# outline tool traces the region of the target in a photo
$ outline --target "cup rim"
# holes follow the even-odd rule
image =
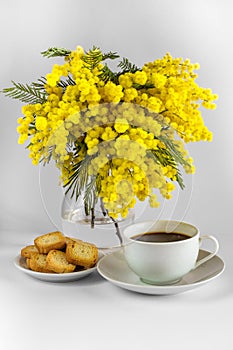
[[[123,234],[125,239],[129,240],[129,242],[123,245],[126,245],[133,242],[138,244],[147,245],[152,245],[150,244],[157,245],[168,245],[181,244],[185,242],[189,241],[197,237],[197,234],[198,236],[200,232],[198,228],[192,224],[184,221],[171,220],[167,220],[166,219],[162,220],[158,220],[156,221],[150,220],[142,221],[129,225],[123,230]],[[150,242],[140,241],[136,240],[131,237],[128,237],[125,233],[125,231],[131,227],[136,226],[139,224],[151,224],[151,226],[157,222],[169,222],[175,224],[179,224],[181,223],[190,227],[194,228],[196,231],[195,233],[186,240],[177,241],[167,242]],[[141,234],[139,233],[137,233],[133,236]],[[150,232],[149,230],[146,232]]]

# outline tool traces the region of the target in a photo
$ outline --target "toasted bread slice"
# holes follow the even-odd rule
[[[30,270],[30,258],[26,258],[26,265]]]
[[[65,237],[61,232],[57,231],[49,233],[43,235],[36,238],[35,237],[34,243],[40,253],[47,254],[50,250],[55,249],[63,249],[66,245],[66,241]]]
[[[37,253],[33,253],[30,259],[27,259],[27,264],[31,270],[38,272],[50,273],[53,271],[47,268],[46,256],[45,254]]]
[[[66,244],[66,245],[71,242],[75,241],[78,242],[83,242],[81,240],[76,238],[72,237],[65,236]]]
[[[39,252],[36,246],[34,245],[29,245],[21,249],[21,256],[26,258],[30,258],[32,254],[37,253]]]
[[[66,253],[58,250],[50,250],[46,258],[47,268],[57,273],[69,273],[74,271],[77,265],[69,263],[66,258]]]
[[[98,259],[98,248],[93,244],[81,241],[74,241],[68,243],[66,249],[66,255],[67,261],[73,264],[83,266],[84,268],[88,268],[93,267],[96,263]]]

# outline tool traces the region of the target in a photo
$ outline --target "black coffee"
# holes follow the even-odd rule
[[[157,232],[147,232],[149,233],[145,233],[137,235],[132,237],[132,239],[139,241],[146,242],[172,242],[184,240],[189,238],[191,237],[182,233],[175,233]]]

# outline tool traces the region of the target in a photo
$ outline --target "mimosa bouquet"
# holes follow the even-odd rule
[[[134,207],[137,200],[142,201],[148,199],[151,207],[159,207],[159,195],[169,200],[177,183],[183,189],[182,171],[194,173],[193,161],[185,147],[187,142],[211,141],[212,134],[205,125],[202,116],[202,107],[215,110],[217,96],[208,88],[200,87],[196,81],[199,65],[190,63],[190,59],[174,58],[168,53],[162,58],[144,64],[141,68],[132,63],[126,58],[121,59],[116,52],[103,53],[99,48],[95,47],[86,52],[79,46],[73,51],[60,48],[51,48],[41,53],[45,57],[55,57],[63,63],[54,64],[50,73],[30,84],[13,83],[12,87],[3,89],[3,93],[12,98],[18,99],[23,102],[22,115],[18,120],[19,144],[26,143],[32,163],[36,165],[40,162],[46,164],[53,160],[60,171],[61,183],[69,193],[77,199],[84,193],[83,205],[87,216],[91,215],[94,223],[96,202],[100,199],[107,214],[115,221],[119,216],[126,217],[129,209]],[[107,62],[118,61],[117,71],[112,70]]]

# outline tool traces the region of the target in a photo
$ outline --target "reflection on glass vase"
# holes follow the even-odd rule
[[[115,220],[108,216],[107,212],[104,208],[100,199],[99,198],[96,204],[92,215],[86,215],[83,203],[83,197],[81,194],[77,201],[68,194],[64,195],[61,211],[62,227],[63,233],[68,236],[77,238],[95,244],[98,248],[107,249],[112,249],[121,246],[122,240],[121,231],[134,220],[135,214],[134,209],[130,209],[126,218],[119,217],[119,218]]]

